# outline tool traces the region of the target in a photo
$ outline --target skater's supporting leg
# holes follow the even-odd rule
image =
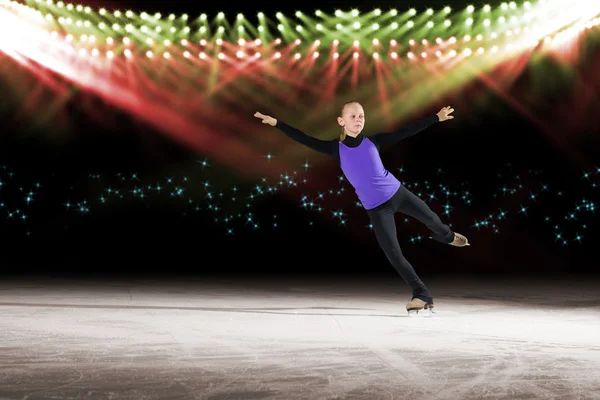
[[[425,225],[432,232],[432,239],[447,244],[453,242],[455,234],[448,225],[444,224],[436,213],[433,212],[426,203],[411,192],[402,185],[397,196],[394,196],[397,203],[397,210],[403,213],[413,217]]]
[[[398,241],[394,216],[395,212],[392,202],[388,202],[383,205],[368,211],[371,223],[378,242],[390,262],[399,274],[411,288],[413,297],[417,297],[427,302],[432,302],[432,296],[428,289],[418,276],[412,266],[406,259],[403,254]]]

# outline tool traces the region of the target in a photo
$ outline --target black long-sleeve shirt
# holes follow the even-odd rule
[[[299,130],[277,119],[276,127],[286,134],[290,138],[318,152],[329,155],[339,159],[339,139],[323,140],[310,136]],[[380,150],[382,146],[393,144],[418,133],[437,122],[439,122],[439,118],[436,114],[428,117],[412,122],[397,130],[390,132],[376,134],[367,138]],[[349,147],[358,147],[365,138],[362,132],[356,137],[347,136],[342,143]]]

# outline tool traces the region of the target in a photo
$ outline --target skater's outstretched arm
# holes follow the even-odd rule
[[[337,141],[333,140],[323,140],[312,137],[299,130],[280,121],[270,116],[257,112],[253,116],[262,119],[263,124],[267,124],[277,128],[283,132],[292,139],[318,152],[332,156],[336,156]]]
[[[443,121],[454,118],[455,117],[448,115],[454,111],[454,109],[450,107],[444,107],[435,115],[412,122],[395,131],[387,133],[381,133],[371,136],[370,140],[379,147],[380,146],[393,144],[399,141],[414,135],[434,124]]]

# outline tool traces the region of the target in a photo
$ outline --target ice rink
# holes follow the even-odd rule
[[[4,280],[0,285],[0,399],[32,400],[37,399],[368,399],[600,399],[600,287],[598,279],[468,278],[440,278],[428,281],[436,302],[434,318],[408,317],[404,307],[410,298],[408,287],[398,278],[349,278],[343,281],[319,277],[174,279],[167,280],[49,279],[37,277]]]

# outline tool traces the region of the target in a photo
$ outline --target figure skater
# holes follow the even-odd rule
[[[412,299],[406,306],[409,316],[423,310],[431,313],[434,305],[431,293],[404,256],[398,241],[395,222],[395,213],[400,212],[415,218],[425,225],[431,232],[431,238],[439,242],[459,247],[469,246],[467,237],[452,231],[424,202],[411,192],[391,173],[384,167],[379,152],[382,146],[389,145],[416,134],[437,122],[453,119],[451,107],[444,107],[437,114],[411,123],[396,131],[385,133],[379,133],[366,138],[362,133],[365,123],[365,114],[361,103],[353,101],[343,106],[337,121],[341,128],[340,139],[322,140],[310,136],[291,126],[270,116],[257,112],[253,116],[262,119],[263,123],[276,127],[292,139],[316,151],[332,156],[337,159],[346,178],[354,188],[357,195],[368,215],[377,240],[387,258],[402,278],[412,288]]]

